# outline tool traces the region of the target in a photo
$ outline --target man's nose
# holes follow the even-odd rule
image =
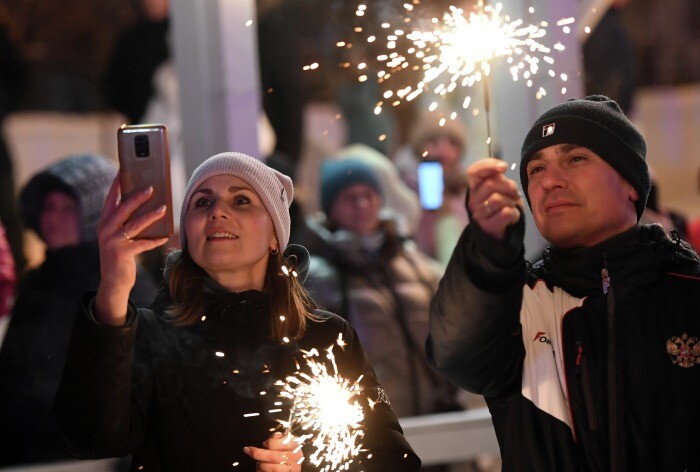
[[[549,165],[542,171],[544,175],[540,179],[542,187],[546,189],[561,188],[566,186],[567,184],[566,176],[564,170],[558,166],[554,165]]]

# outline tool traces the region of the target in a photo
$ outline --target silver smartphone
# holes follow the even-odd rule
[[[152,197],[133,214],[132,219],[159,208],[162,204],[166,206],[166,212],[165,216],[152,224],[139,234],[138,238],[158,238],[171,236],[174,229],[173,218],[169,151],[167,129],[165,125],[157,124],[125,125],[118,130],[118,154],[120,166],[120,177],[122,198],[126,199],[132,194],[152,186],[154,190]]]

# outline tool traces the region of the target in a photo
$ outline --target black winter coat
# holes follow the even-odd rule
[[[320,319],[309,323],[306,333],[298,342],[283,343],[268,341],[268,304],[266,296],[257,291],[210,294],[206,311],[201,320],[189,327],[175,327],[160,310],[130,309],[127,324],[122,327],[103,326],[95,322],[90,312],[91,299],[87,297],[76,322],[66,366],[55,404],[55,412],[62,430],[75,453],[82,458],[101,458],[133,454],[132,470],[161,471],[180,471],[255,470],[255,464],[243,451],[244,446],[260,446],[276,430],[280,430],[279,421],[289,419],[290,403],[279,396],[275,382],[294,372],[297,360],[303,366],[300,350],[316,349],[323,354],[341,335],[347,346],[333,348],[339,373],[351,382],[362,376],[365,436],[363,442],[365,448],[349,470],[380,471],[418,471],[421,463],[403,436],[396,417],[388,404],[352,328],[342,319],[329,313],[319,312]],[[308,461],[309,451],[305,450],[304,470],[314,470]],[[370,409],[367,399],[380,402]]]
[[[636,227],[595,247],[572,250],[546,249],[543,261],[528,269],[523,258],[522,224],[510,230],[505,243],[495,243],[474,224],[464,232],[431,307],[431,332],[427,346],[430,361],[459,386],[487,397],[502,455],[504,471],[700,471],[700,260],[687,243],[669,238],[660,226]]]
[[[41,266],[28,272],[21,283],[0,353],[0,436],[0,466],[61,461],[73,458],[60,435],[51,410],[56,390],[60,381],[76,310],[86,290],[96,290],[100,279],[99,251],[96,241],[47,252],[45,260]],[[140,269],[136,284],[131,293],[132,300],[139,306],[149,306],[155,295],[155,283]]]

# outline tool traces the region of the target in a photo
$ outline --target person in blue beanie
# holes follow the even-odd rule
[[[310,228],[316,231],[321,241],[311,259],[311,270],[305,284],[317,303],[349,320],[357,332],[397,415],[404,417],[461,409],[456,400],[456,388],[436,373],[425,361],[424,342],[428,332],[429,305],[445,268],[419,249],[414,241],[401,232],[391,213],[382,213],[384,194],[377,176],[371,167],[358,159],[324,161],[321,170],[321,203],[326,219],[311,220]]]

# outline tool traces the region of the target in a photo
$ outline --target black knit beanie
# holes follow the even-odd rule
[[[572,99],[562,104],[555,106],[542,114],[536,121],[526,136],[521,150],[520,179],[529,204],[527,164],[534,154],[544,148],[558,144],[573,144],[587,148],[600,156],[637,190],[640,199],[635,203],[638,221],[643,213],[651,186],[649,172],[646,162],[646,144],[644,138],[624,114],[616,102],[604,95],[594,95],[579,99]]]

